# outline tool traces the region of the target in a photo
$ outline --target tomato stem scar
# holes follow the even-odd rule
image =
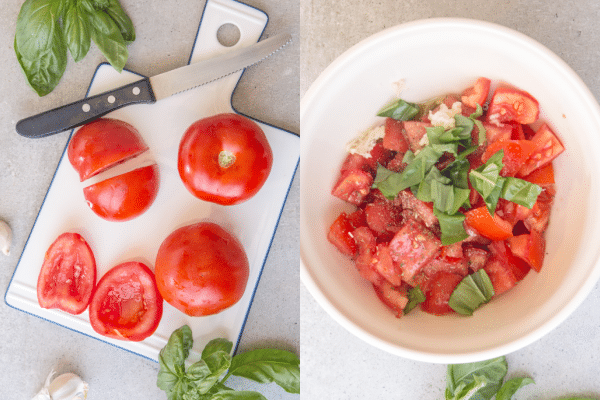
[[[235,163],[236,159],[235,155],[231,152],[227,150],[223,150],[219,153],[218,158],[218,160],[219,166],[223,168],[227,168],[231,166]]]

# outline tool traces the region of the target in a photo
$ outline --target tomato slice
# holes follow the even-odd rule
[[[131,125],[123,121],[109,118],[100,118],[83,126],[74,133],[69,143],[67,152],[69,161],[78,173],[82,182],[87,179],[113,166],[135,157],[148,149],[138,131]]]
[[[470,107],[476,108],[478,105],[483,106],[487,99],[489,92],[491,82],[490,79],[483,77],[479,77],[473,86],[467,89],[462,93],[461,98],[462,103]]]
[[[504,150],[504,155],[502,160],[504,165],[501,171],[501,176],[515,176],[523,166],[523,165],[529,158],[535,149],[535,145],[531,141],[525,140],[502,140],[490,144],[486,149],[482,156],[482,160],[484,163],[495,153],[500,150]]]
[[[374,179],[371,174],[362,170],[350,170],[342,174],[338,180],[332,191],[333,195],[349,203],[357,205],[361,204],[362,202],[369,193]]]
[[[401,153],[405,153],[409,149],[409,144],[403,133],[403,122],[396,120],[392,118],[386,118],[385,123],[385,135],[382,143],[384,148]]]
[[[529,266],[538,272],[541,270],[543,263],[545,251],[545,239],[538,231],[534,229],[529,234],[516,236],[508,239],[508,243],[513,254],[528,263]]]
[[[158,290],[153,272],[144,263],[132,261],[120,264],[112,268],[100,279],[90,304],[89,315],[92,328],[99,334],[115,339],[131,341],[141,341],[154,333],[158,326],[162,316],[163,308],[163,300]]]
[[[533,151],[522,167],[519,172],[519,176],[525,176],[530,174],[535,170],[548,164],[564,151],[564,147],[551,129],[547,124],[543,124],[537,131],[531,140],[535,147]]]
[[[129,220],[145,212],[151,205],[154,201],[157,195],[159,187],[158,165],[154,164],[149,166],[143,167],[105,180],[92,185],[88,186],[83,189],[85,199],[92,211],[102,218],[111,221],[124,221]]]
[[[409,302],[407,291],[404,287],[394,286],[388,282],[384,282],[380,285],[373,285],[375,291],[378,297],[384,304],[395,312],[396,317],[400,318],[403,314],[404,309]]]
[[[539,114],[539,103],[535,98],[525,91],[507,87],[498,87],[493,94],[487,114],[490,120],[494,120],[501,123],[513,121],[522,124],[530,124],[538,120]]]
[[[330,227],[328,234],[328,240],[342,253],[353,257],[358,249],[358,247],[352,234],[354,228],[350,220],[345,212],[342,212],[334,221]]]
[[[496,212],[492,218],[486,206],[481,207],[472,209],[465,213],[466,218],[465,223],[483,236],[491,240],[504,240],[512,236],[512,225],[498,216]]]
[[[60,235],[47,250],[37,283],[37,296],[40,306],[47,309],[56,308],[71,314],[81,314],[87,307],[90,301],[96,281],[96,264],[94,255],[89,245],[80,234],[67,232]]]
[[[517,284],[517,279],[509,265],[505,264],[496,256],[492,256],[489,262],[484,267],[484,269],[488,275],[492,283],[493,289],[494,287],[495,296],[499,295],[509,290]]]
[[[421,308],[426,312],[436,315],[442,315],[447,314],[453,311],[448,304],[449,299],[453,291],[463,278],[462,276],[452,273],[442,271],[431,278],[426,294],[426,300],[421,304]]]

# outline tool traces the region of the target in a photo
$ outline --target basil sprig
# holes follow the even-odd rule
[[[447,370],[445,400],[489,400],[495,396],[496,400],[510,400],[517,390],[524,386],[535,382],[530,377],[518,377],[504,381],[508,371],[507,359],[503,356],[494,359],[471,363],[448,365]]]
[[[114,68],[121,73],[128,58],[127,44],[135,40],[135,31],[132,22],[121,6],[118,0],[25,0],[17,18],[14,45],[16,57],[31,87],[41,96],[52,92],[65,72],[68,51],[72,56],[77,63],[86,56],[93,41]]]
[[[159,352],[159,371],[157,379],[157,386],[165,391],[169,400],[213,400],[236,399],[266,400],[262,394],[252,391],[236,391],[224,385],[230,376],[238,376],[261,383],[275,383],[290,393],[300,393],[299,358],[294,354],[283,350],[269,349],[260,349],[238,354],[232,357],[231,352],[233,344],[228,340],[221,338],[211,340],[202,351],[201,359],[186,367],[185,363],[193,344],[192,332],[189,326],[185,325],[173,332],[164,348]]]

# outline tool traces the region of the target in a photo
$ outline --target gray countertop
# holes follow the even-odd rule
[[[106,60],[94,45],[83,61],[75,63],[70,58],[65,74],[53,93],[41,98],[28,86],[14,55],[13,44],[16,19],[23,0],[4,1],[0,17],[1,108],[0,115],[0,218],[8,222],[13,230],[13,242],[10,256],[0,255],[0,291],[4,295],[68,139],[68,132],[41,139],[26,139],[15,133],[15,124],[20,119],[79,99],[84,96],[97,65]],[[52,366],[62,372],[75,372],[90,384],[88,399],[166,399],[166,395],[155,386],[159,364],[14,309],[1,302],[0,307],[0,383],[2,400],[31,399],[42,386]],[[298,251],[299,181],[296,176],[291,187],[238,348],[238,352],[265,347],[281,348],[299,354],[299,294]],[[233,105],[239,112],[295,133],[299,133],[299,3],[292,0],[246,0],[245,3],[266,12],[270,18],[262,37],[267,37],[286,30],[293,35],[293,43],[264,62],[246,69],[233,96]],[[136,41],[130,45],[127,69],[149,76],[187,64],[206,1],[169,0],[165,1],[121,0],[121,4],[133,21],[137,35]],[[248,385],[236,379],[228,381],[233,388],[258,390],[270,399],[299,398],[285,392],[276,385]]]
[[[302,0],[301,5],[301,49],[300,92],[302,96],[323,70],[342,53],[362,40],[384,29],[408,21],[434,17],[455,17],[479,19],[500,24],[519,31],[540,42],[566,61],[580,76],[596,97],[600,100],[600,52],[600,26],[598,22],[600,3],[591,0],[574,2],[510,0],[493,2],[474,0],[457,2],[428,0],[414,1],[379,0],[370,2],[357,0]],[[309,399],[444,399],[446,366],[413,361],[397,357],[364,343],[335,322],[316,302],[303,285],[300,290],[301,320],[302,397]],[[600,286],[598,284],[583,304],[561,325],[542,339],[523,349],[507,355],[510,377],[530,375],[537,384],[523,387],[514,398],[520,399],[558,399],[576,395],[600,399]]]

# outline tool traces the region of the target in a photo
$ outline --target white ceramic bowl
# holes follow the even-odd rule
[[[426,362],[445,363],[471,362],[507,354],[533,342],[549,332],[567,318],[584,300],[600,277],[600,209],[597,205],[600,193],[600,107],[586,86],[567,64],[542,45],[518,32],[493,24],[463,19],[429,19],[400,25],[383,31],[357,44],[332,63],[311,86],[301,102],[301,279],[312,295],[331,316],[348,330],[370,344],[397,355]],[[547,233],[547,252],[541,273],[532,272],[513,289],[476,311],[472,317],[451,316],[437,317],[418,310],[398,320],[378,299],[369,283],[360,277],[350,260],[339,253],[326,239],[328,228],[340,211],[353,209],[330,194],[345,155],[345,143],[380,120],[375,113],[395,95],[392,83],[404,79],[406,87],[401,96],[408,101],[420,101],[451,92],[460,92],[480,76],[506,82],[529,92],[540,101],[540,118],[551,123],[567,150],[554,161],[557,193]]]

